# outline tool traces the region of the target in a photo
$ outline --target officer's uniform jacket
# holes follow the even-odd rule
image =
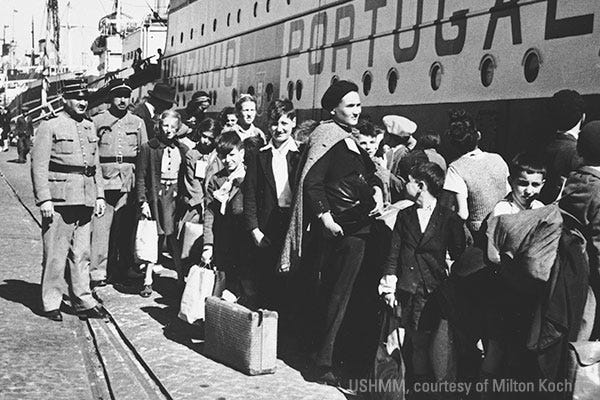
[[[56,117],[48,120],[42,121],[36,132],[32,154],[32,176],[35,199],[37,205],[49,200],[53,201],[55,206],[66,206],[83,205],[94,208],[96,199],[104,197],[102,181],[102,174],[99,163],[98,138],[93,122],[85,118],[79,122],[74,119],[66,112],[62,112]],[[51,161],[57,165],[80,167],[96,167],[95,174],[91,176],[69,172],[52,172],[50,166]]]
[[[131,192],[135,182],[135,162],[123,162],[136,157],[142,144],[147,142],[147,133],[144,121],[139,117],[128,112],[121,118],[117,117],[108,110],[93,118],[99,140],[99,153],[103,180],[104,190],[119,190],[123,192]],[[116,161],[104,162],[102,157],[116,158]]]

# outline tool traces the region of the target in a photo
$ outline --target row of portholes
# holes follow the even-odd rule
[[[253,16],[256,17],[258,16],[258,1],[254,3],[253,10]],[[266,12],[269,13],[270,11],[271,0],[266,0],[265,5]],[[238,9],[236,16],[237,23],[239,24],[241,21],[241,14],[242,10]],[[227,27],[231,27],[231,13],[228,13],[226,20]],[[214,33],[217,29],[218,22],[216,18],[213,20],[212,29]],[[204,36],[205,32],[205,24],[201,24],[201,36]],[[183,43],[184,38],[184,34],[182,31],[180,34],[180,43]],[[194,35],[194,31],[193,27],[190,31],[190,40],[192,40]],[[172,34],[170,42],[171,46],[174,46],[174,37]],[[291,0],[286,0],[287,4],[291,6]]]
[[[269,103],[273,100],[274,91],[274,87],[272,83],[268,83],[265,88],[266,102]],[[232,89],[231,97],[232,105],[236,103],[240,95],[237,89],[235,87],[234,89]],[[244,94],[249,94],[255,97],[256,93],[256,91],[253,85],[249,86]]]
[[[538,77],[542,61],[538,49],[531,48],[524,55],[522,62],[524,78],[529,83],[533,83]],[[482,59],[479,66],[481,83],[484,87],[488,87],[492,84],[494,77],[494,72],[497,66],[495,58],[490,54],[486,54]],[[442,83],[443,67],[440,62],[434,62],[429,69],[430,84],[431,88],[435,91],[439,89]],[[387,72],[388,90],[390,94],[394,94],[398,86],[399,74],[396,68],[392,68]],[[365,96],[368,96],[372,88],[373,82],[373,76],[371,72],[367,70],[362,77],[362,91]],[[336,75],[331,80],[332,83],[339,79]],[[288,95],[290,92],[290,85],[293,82],[288,82]]]

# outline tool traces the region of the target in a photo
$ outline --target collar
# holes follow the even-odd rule
[[[346,125],[342,124],[336,120],[334,119],[333,121],[341,128],[345,131],[349,133],[353,133],[353,130],[351,126]]]
[[[473,150],[469,152],[466,153],[462,156],[460,157],[469,157],[478,155],[483,153],[483,151],[479,148],[478,147]]]
[[[144,103],[149,111],[151,116],[154,117],[155,115],[155,108],[152,104],[147,101]]]
[[[284,153],[289,151],[298,152],[299,150],[298,146],[296,142],[293,137],[290,136],[287,141],[282,144],[279,148],[276,148],[273,143],[272,139],[270,140],[268,144],[259,149],[261,150],[259,151],[266,151],[268,150],[277,151],[281,153]]]
[[[421,206],[417,205],[417,210],[432,211],[434,210],[437,204],[437,199],[434,198],[432,202],[430,204]]]
[[[582,121],[579,121],[574,127],[566,131],[562,132],[557,132],[560,134],[572,136],[576,141],[578,139],[581,128],[581,125]]]

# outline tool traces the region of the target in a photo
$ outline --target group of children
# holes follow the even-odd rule
[[[294,199],[297,169],[302,157],[305,141],[318,123],[309,120],[297,127],[296,113],[290,100],[276,100],[268,107],[268,136],[255,126],[256,101],[251,95],[242,95],[234,108],[224,109],[219,121],[207,118],[188,136],[197,144],[191,149],[181,145],[176,134],[181,131],[182,120],[175,111],[166,111],[160,116],[159,136],[141,147],[136,169],[138,197],[141,215],[157,220],[160,235],[165,236],[181,285],[184,277],[178,239],[178,219],[203,222],[203,247],[200,257],[191,261],[210,264],[226,272],[229,289],[245,304],[280,309],[286,286],[275,272],[283,240],[290,221],[290,208]],[[364,118],[353,131],[355,142],[368,153],[377,168],[377,176],[382,182],[384,202],[388,204],[409,199],[413,205],[398,212],[392,233],[389,252],[382,266],[378,290],[386,305],[399,309],[412,351],[407,363],[413,381],[431,379],[431,336],[434,329],[427,314],[436,291],[452,274],[452,261],[460,258],[467,247],[482,246],[485,254],[492,254],[485,239],[485,223],[491,218],[545,206],[537,198],[545,182],[546,168],[538,156],[530,153],[519,153],[508,166],[499,155],[482,151],[478,147],[480,135],[471,116],[463,112],[451,116],[448,139],[460,155],[450,165],[435,149],[440,145],[440,136],[432,132],[416,134],[417,125],[401,116],[384,117],[385,129]],[[525,343],[510,333],[515,326],[504,326],[496,332],[487,332],[482,338],[485,354],[481,368],[483,374],[501,375],[508,355],[516,347],[525,349]],[[517,309],[521,306],[504,282],[493,280],[494,294],[502,298],[487,313],[514,314],[518,317],[502,319],[504,324],[527,324],[531,322]],[[141,296],[152,294],[152,264],[148,264]],[[502,264],[504,256],[498,252],[484,261],[492,266]]]

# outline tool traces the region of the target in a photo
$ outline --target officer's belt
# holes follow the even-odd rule
[[[81,166],[65,165],[56,163],[51,161],[49,164],[49,171],[54,172],[64,173],[79,174],[84,175],[90,177],[94,176],[96,172],[96,166]]]
[[[101,155],[100,159],[100,163],[128,163],[135,164],[136,162],[136,157],[130,156],[126,157],[122,156],[117,156],[111,157],[113,156],[106,157],[102,157]]]

